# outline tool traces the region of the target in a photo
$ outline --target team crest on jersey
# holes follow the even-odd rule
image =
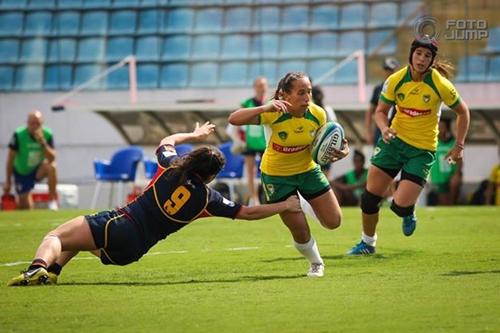
[[[287,139],[288,135],[288,133],[284,131],[280,131],[282,132],[278,132],[278,135],[282,141],[285,141]]]
[[[316,129],[313,129],[309,131],[309,135],[314,138],[316,133]]]
[[[403,101],[405,97],[404,93],[399,93],[398,92],[397,97],[400,101]]]
[[[266,184],[266,190],[269,196],[272,196],[273,195],[275,191],[274,186],[273,184]]]
[[[423,95],[423,100],[425,103],[429,103],[429,102],[431,98],[431,96],[429,95]]]
[[[304,132],[304,127],[302,126],[300,126],[294,130],[294,133],[299,134]]]

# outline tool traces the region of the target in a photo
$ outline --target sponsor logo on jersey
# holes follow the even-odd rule
[[[416,117],[423,116],[431,114],[431,109],[422,110],[407,108],[399,107],[398,110],[407,115],[411,117]]]
[[[278,134],[279,138],[283,141],[287,141],[286,140],[288,136],[288,133],[284,131],[280,131],[282,132],[278,132]]]
[[[230,207],[234,207],[235,205],[235,203],[223,197],[223,204],[224,204]]]
[[[276,143],[273,143],[273,149],[278,152],[287,154],[292,153],[294,153],[305,150],[309,145],[291,146],[283,146]]]
[[[380,147],[376,147],[374,150],[373,154],[374,156],[378,154],[379,152],[380,154],[381,148]]]
[[[429,103],[429,102],[431,98],[431,96],[427,94],[425,95],[423,95],[423,100],[425,103]]]

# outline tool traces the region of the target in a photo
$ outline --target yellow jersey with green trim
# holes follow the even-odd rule
[[[388,77],[383,86],[380,98],[383,102],[391,105],[395,105],[396,113],[392,121],[391,126],[397,132],[397,136],[405,142],[417,148],[431,151],[435,151],[437,147],[438,124],[440,115],[440,107],[442,102],[452,109],[460,103],[460,96],[451,82],[434,69],[425,74],[422,81],[413,81],[411,77],[410,67],[407,66]]]
[[[311,103],[303,117],[294,117],[290,113],[280,112],[266,112],[259,115],[259,123],[268,127],[271,131],[266,150],[263,155],[260,168],[266,174],[274,176],[289,176],[306,172],[315,168],[316,164],[312,159],[310,151],[310,145],[314,138],[316,132],[326,121],[326,112],[319,106]]]

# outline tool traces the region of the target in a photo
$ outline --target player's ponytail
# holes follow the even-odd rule
[[[177,180],[177,184],[184,184],[187,180],[189,176],[195,174],[201,178],[203,182],[207,182],[221,171],[225,163],[224,157],[220,150],[214,147],[208,146],[198,148],[176,160],[172,164],[174,169],[170,177]]]
[[[435,69],[443,76],[450,80],[452,80],[454,76],[455,72],[455,69],[453,65],[450,61],[446,59],[436,58],[433,63],[431,67]]]

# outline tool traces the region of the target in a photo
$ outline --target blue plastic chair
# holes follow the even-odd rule
[[[144,165],[145,177],[148,179],[152,179],[156,173],[158,168],[158,165],[156,159],[149,158],[145,158],[144,161]],[[178,156],[181,156],[186,154],[192,151],[194,147],[190,144],[180,144],[175,147]]]
[[[116,200],[118,206],[122,204],[123,196],[123,184],[126,182],[134,182],[135,180],[138,163],[143,159],[143,151],[141,147],[132,146],[119,150],[113,154],[111,161],[94,159],[94,163],[95,177],[97,182],[90,208],[95,209],[102,186],[103,182],[109,182],[111,185],[110,199],[108,205],[111,205],[111,201],[114,187],[114,183],[118,183],[118,190]]]
[[[235,188],[236,184],[241,183],[243,175],[244,165],[244,157],[241,155],[236,155],[232,154],[231,150],[232,142],[228,142],[220,145],[219,148],[223,154],[225,158],[226,162],[224,167],[221,171],[216,178],[216,183],[223,183],[227,185],[229,189],[230,199],[232,200],[236,200],[236,192]]]

